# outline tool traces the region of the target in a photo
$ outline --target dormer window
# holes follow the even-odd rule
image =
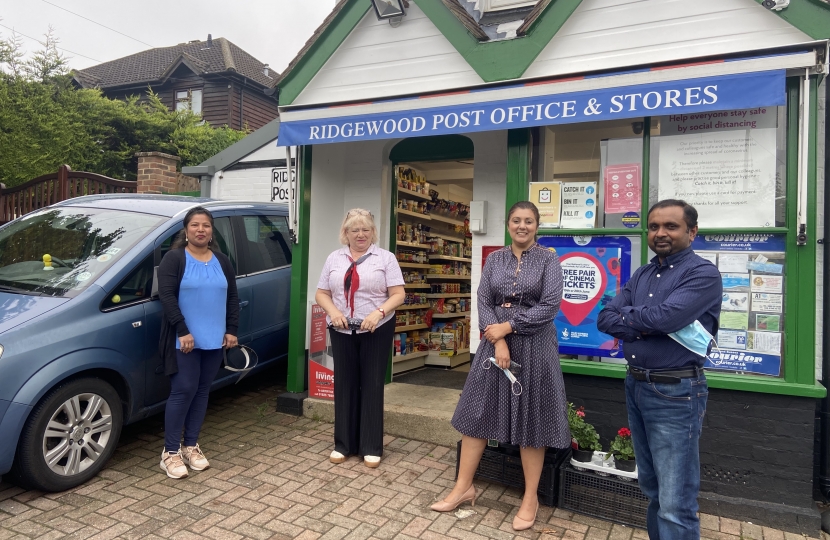
[[[539,0],[482,0],[482,12],[498,11],[519,8],[530,7],[537,4]]]

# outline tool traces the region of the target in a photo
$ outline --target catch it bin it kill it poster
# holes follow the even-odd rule
[[[549,236],[539,238],[538,243],[545,248],[554,249],[559,257],[563,275],[563,295],[560,310],[555,320],[558,336],[560,354],[595,356],[624,359],[621,344],[615,338],[598,330],[596,324],[599,313],[610,300],[619,293],[631,274],[631,240],[625,237],[607,236],[598,237],[580,236]]]

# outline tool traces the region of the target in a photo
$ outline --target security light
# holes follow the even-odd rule
[[[378,20],[387,20],[398,19],[406,14],[405,9],[408,3],[406,0],[371,0],[373,6],[375,10]]]

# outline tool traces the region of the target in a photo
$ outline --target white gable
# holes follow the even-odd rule
[[[737,53],[809,42],[811,38],[753,0],[584,0],[524,74],[523,78],[545,77],[665,62],[681,61],[686,59]]]
[[[386,21],[378,21],[372,10],[367,14],[291,105],[306,105],[383,98],[408,94],[441,91],[473,86],[484,82],[413,1],[410,6],[399,27],[393,27]]]

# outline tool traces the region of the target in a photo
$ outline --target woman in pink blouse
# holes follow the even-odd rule
[[[365,465],[373,469],[379,465],[382,453],[383,423],[383,387],[395,326],[395,309],[403,303],[405,296],[403,275],[394,254],[377,246],[377,231],[371,214],[367,210],[355,209],[347,213],[340,230],[340,242],[346,246],[328,255],[319,281],[314,301],[326,311],[334,359],[335,413],[335,447],[330,456],[330,461],[336,464],[344,462],[350,455],[363,456]]]

